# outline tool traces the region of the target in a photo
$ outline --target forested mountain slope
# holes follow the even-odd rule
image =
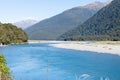
[[[107,4],[105,4],[100,2],[97,2],[93,3],[83,6],[76,7],[65,11],[62,13],[45,20],[41,21],[34,25],[26,29],[26,31],[29,37],[29,39],[40,40],[53,40],[57,39],[57,37],[61,35],[67,31],[76,27],[81,24],[89,18],[91,17],[100,9],[105,5]]]
[[[58,38],[58,39],[63,40],[114,40],[112,41],[120,40],[120,0],[115,0],[110,3],[110,4],[103,8],[99,11],[92,17],[81,25],[76,28],[73,29],[65,33]]]

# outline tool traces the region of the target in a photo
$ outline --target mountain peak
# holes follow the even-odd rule
[[[104,2],[96,1],[92,3],[86,4],[88,5],[81,6],[79,7],[84,8],[95,10],[98,10],[109,4],[112,0],[108,0],[110,1]]]
[[[103,8],[101,7],[106,6],[104,5],[106,4],[101,2],[98,1],[91,3],[84,6],[82,7],[90,9],[96,9],[94,10],[98,9]]]
[[[26,19],[28,20],[24,20],[13,23],[15,25],[19,27],[20,28],[25,29],[34,24],[38,22],[38,21],[31,19]]]

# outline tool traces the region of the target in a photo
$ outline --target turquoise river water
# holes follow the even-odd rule
[[[93,52],[81,51],[72,50],[56,48],[49,46],[49,44],[58,44],[56,43],[50,42],[48,43],[34,43],[18,45],[11,45],[4,47],[0,47],[0,53],[3,53],[6,57],[8,65],[9,66],[11,70],[15,80],[120,80],[120,56],[108,54],[101,54]],[[58,43],[60,43],[59,41]]]

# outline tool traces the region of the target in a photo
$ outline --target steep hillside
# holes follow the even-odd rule
[[[103,8],[97,13],[92,17],[84,23],[76,28],[69,31],[59,37],[59,39],[64,40],[113,40],[115,41],[120,40],[120,2],[119,0],[115,0],[111,2],[112,3]]]
[[[0,44],[7,44],[16,43],[20,43],[27,42],[28,38],[26,34],[22,29],[18,28],[15,26],[9,23],[8,24],[4,24],[0,23]]]
[[[96,13],[99,9],[100,9],[105,5],[100,5],[105,3],[96,2],[96,3],[89,5],[88,4],[89,7],[94,5],[93,10],[91,7],[90,9],[86,7],[85,6],[87,6],[87,5],[80,7],[76,7],[65,11],[65,12],[62,13],[57,15],[45,20],[41,21],[38,23],[26,29],[26,31],[29,37],[29,39],[40,40],[53,40],[57,39],[57,37],[61,35],[65,32],[76,27],[77,26],[79,25],[77,24],[81,24]],[[97,6],[101,6],[100,7],[96,9]]]

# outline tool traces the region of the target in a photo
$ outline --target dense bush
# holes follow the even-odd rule
[[[5,44],[16,43],[20,43],[27,42],[28,39],[26,34],[22,29],[18,28],[15,26],[9,23],[8,24],[4,24],[0,23],[0,43]]]
[[[0,55],[0,80],[13,80],[13,76],[11,74],[10,70],[7,65],[5,57],[1,54]]]

